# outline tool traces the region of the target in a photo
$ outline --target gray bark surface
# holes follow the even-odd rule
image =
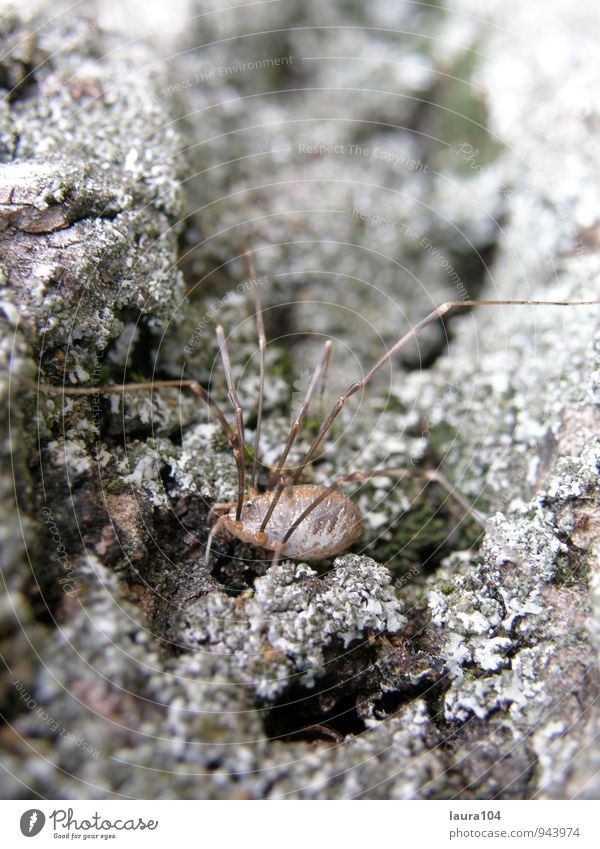
[[[599,793],[600,505],[600,339],[597,308],[480,308],[429,329],[339,422],[329,455],[310,471],[315,483],[348,468],[434,462],[489,517],[483,537],[436,488],[385,482],[362,487],[357,499],[366,527],[362,545],[326,564],[270,563],[260,552],[234,540],[217,542],[209,568],[203,564],[210,506],[235,497],[235,467],[228,445],[195,397],[176,391],[79,398],[36,393],[31,381],[72,386],[195,375],[229,410],[214,337],[215,320],[225,324],[251,430],[256,404],[256,332],[240,254],[246,242],[254,247],[269,338],[264,447],[274,457],[325,336],[348,354],[332,361],[327,397],[336,398],[358,366],[365,368],[407,327],[444,300],[465,297],[574,299],[599,297],[598,199],[588,192],[600,164],[590,132],[600,109],[592,97],[596,21],[572,21],[577,54],[567,77],[545,63],[542,39],[528,10],[508,3],[491,28],[468,18],[466,1],[456,14],[468,31],[461,48],[452,36],[452,16],[410,11],[395,26],[424,28],[439,38],[420,46],[421,76],[390,70],[404,97],[386,95],[392,85],[367,61],[354,64],[352,80],[331,60],[328,73],[308,55],[412,57],[416,44],[374,31],[307,32],[290,29],[298,20],[341,22],[344,10],[294,2],[245,13],[249,20],[210,16],[175,34],[170,62],[88,20],[6,18],[2,37],[0,131],[0,391],[5,411],[0,480],[2,594],[0,601],[1,796],[8,798],[597,798]],[[233,130],[254,125],[278,127],[267,142],[281,150],[276,167],[252,134]],[[564,4],[552,2],[545,31],[562,32]],[[385,27],[385,13],[359,7],[357,23]],[[254,46],[227,40],[243,29],[268,33]],[[342,145],[345,154],[305,154],[299,145]],[[319,132],[304,130],[295,117],[320,117]],[[569,97],[579,85],[591,91],[589,103]],[[257,56],[293,59],[252,68]],[[261,90],[287,90],[287,97],[254,97]]]

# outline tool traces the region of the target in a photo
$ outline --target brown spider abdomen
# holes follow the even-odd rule
[[[224,517],[224,525],[231,534],[242,541],[273,551],[278,550],[281,556],[294,559],[315,560],[329,557],[344,551],[359,538],[362,532],[361,519],[353,502],[339,491],[332,490],[300,524],[284,544],[283,539],[293,524],[302,514],[323,492],[325,488],[314,485],[296,485],[284,490],[264,532],[260,528],[273,496],[272,492],[250,497],[244,503],[240,520],[236,521],[233,514]]]

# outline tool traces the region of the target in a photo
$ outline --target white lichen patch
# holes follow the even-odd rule
[[[196,493],[215,502],[227,502],[233,500],[237,493],[237,477],[235,464],[231,449],[222,436],[220,428],[216,425],[207,423],[200,423],[188,429],[184,436],[181,449],[173,453],[168,461],[175,486],[170,489],[170,495]],[[222,450],[216,451],[213,444],[218,437],[225,443]]]
[[[337,560],[334,569],[321,580],[309,566],[284,563],[269,569],[265,576],[256,580],[254,594],[241,608],[224,594],[214,594],[199,601],[194,607],[183,637],[189,644],[206,646],[206,650],[225,654],[235,675],[248,682],[261,698],[273,699],[289,686],[291,678],[301,673],[302,686],[311,688],[327,671],[324,650],[336,640],[342,648],[356,640],[365,639],[367,633],[395,633],[405,625],[405,620],[388,571],[367,558],[348,555]]]
[[[126,452],[117,452],[118,459],[116,467],[123,481],[137,491],[143,491],[155,507],[162,507],[167,506],[168,500],[161,477],[161,469],[165,462],[167,453],[171,446],[166,440],[156,439],[141,445],[135,442],[129,445]]]
[[[517,719],[529,707],[530,703],[542,694],[543,685],[539,679],[538,664],[544,665],[545,654],[544,650],[536,651],[525,649],[514,657],[510,663],[510,668],[497,672],[500,663],[492,666],[496,674],[480,678],[464,677],[453,682],[445,697],[445,716],[450,721],[466,722],[472,715],[484,720],[492,712],[499,709],[507,711]],[[542,695],[545,702],[549,697]]]
[[[61,467],[65,467],[70,475],[81,475],[89,472],[92,468],[92,460],[90,456],[86,444],[80,439],[75,437],[65,440],[53,440],[47,443],[47,448],[51,457],[51,462],[55,465]]]

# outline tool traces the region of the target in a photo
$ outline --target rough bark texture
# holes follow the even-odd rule
[[[0,109],[1,392],[6,411],[0,483],[3,592],[0,604],[2,795],[7,797],[272,798],[597,798],[599,787],[600,511],[600,342],[596,309],[483,308],[454,319],[429,331],[378,384],[340,418],[330,455],[308,471],[315,483],[342,469],[417,463],[438,465],[490,517],[483,539],[438,491],[382,482],[361,488],[357,500],[366,521],[363,545],[327,564],[270,563],[257,551],[234,541],[217,541],[209,568],[203,565],[210,507],[235,495],[235,467],[226,442],[193,397],[171,390],[119,398],[51,396],[33,391],[31,380],[74,386],[195,374],[225,406],[227,393],[215,357],[214,320],[225,322],[251,430],[256,401],[255,327],[240,254],[247,240],[255,250],[270,339],[264,442],[270,460],[283,441],[324,335],[341,339],[327,382],[331,398],[380,354],[386,344],[442,300],[459,297],[598,297],[600,207],[590,190],[600,162],[590,131],[597,122],[597,23],[569,10],[572,46],[564,68],[547,63],[547,39],[562,33],[567,5],[550,3],[543,38],[532,11],[505,3],[489,30],[464,1],[452,15],[408,7],[390,22],[385,5],[292,3],[201,17],[171,33],[174,59],[158,62],[152,49],[106,35],[96,22],[62,17],[29,22],[12,15],[3,32],[0,84],[7,92]]]

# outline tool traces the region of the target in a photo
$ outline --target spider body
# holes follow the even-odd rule
[[[350,499],[335,489],[328,493],[297,527],[294,533],[286,539],[289,530],[322,494],[325,488],[317,485],[297,485],[284,488],[265,530],[260,530],[269,509],[273,496],[272,492],[250,495],[243,503],[240,519],[236,520],[234,510],[218,519],[224,530],[241,541],[275,552],[281,557],[305,560],[318,560],[342,553],[360,537],[362,532],[362,522],[356,507]]]

